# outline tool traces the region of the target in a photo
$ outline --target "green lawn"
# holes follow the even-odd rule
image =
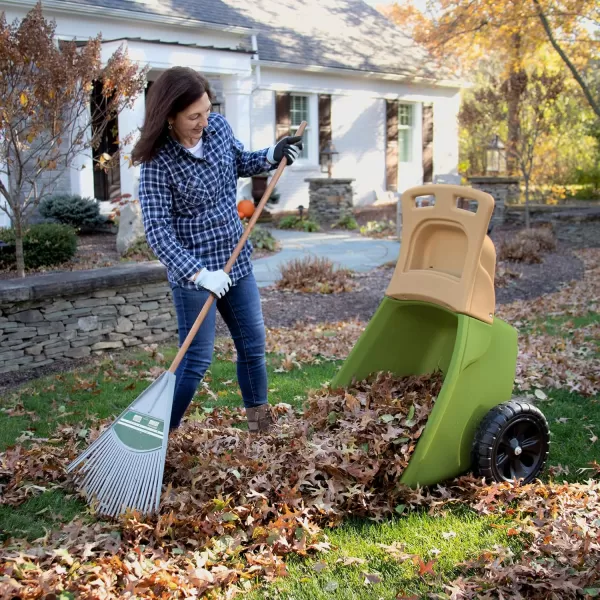
[[[443,591],[442,580],[451,580],[459,564],[498,544],[510,545],[516,553],[519,549],[518,537],[507,538],[495,517],[481,517],[465,507],[449,510],[444,516],[432,517],[420,512],[413,512],[383,523],[353,520],[327,533],[334,551],[308,560],[293,556],[287,565],[291,576],[249,593],[249,598],[314,599],[327,598],[394,599],[398,595],[423,597],[429,591]],[[117,362],[107,360],[96,367],[39,380],[5,396],[0,404],[0,450],[31,437],[50,437],[59,423],[70,423],[84,428],[95,419],[116,415],[151,384],[139,375],[156,364],[147,354],[132,353],[127,357],[120,356]],[[572,481],[586,479],[590,474],[578,471],[594,460],[600,462],[600,441],[592,442],[594,434],[600,435],[600,399],[583,397],[561,391],[546,390],[549,399],[539,404],[549,422],[552,434],[551,465],[560,465],[569,472],[557,478]],[[66,497],[61,490],[51,490],[16,508],[0,506],[0,532],[35,539],[85,510],[85,505],[75,497]],[[316,389],[334,376],[339,364],[327,362],[286,373],[275,372],[279,362],[276,357],[268,357],[270,401],[300,405],[310,389]],[[196,408],[220,406],[241,407],[234,363],[215,359],[207,378],[212,395],[201,391],[195,400]],[[378,545],[403,542],[402,552],[418,555],[433,571],[422,575],[413,561],[395,558]],[[174,355],[174,347],[163,351],[168,362]],[[349,565],[341,562],[350,558],[358,560]]]
[[[422,512],[413,512],[402,518],[397,518],[381,523],[352,520],[326,534],[334,550],[309,561],[293,555],[288,563],[289,577],[258,589],[247,596],[252,600],[266,599],[297,600],[345,599],[362,600],[394,599],[399,595],[422,595],[432,591],[443,592],[442,581],[450,581],[458,575],[457,565],[498,544],[510,547],[517,554],[521,547],[514,537],[507,537],[502,527],[494,528],[491,524],[503,526],[503,522],[489,517],[483,518],[464,508],[450,511],[447,516],[431,517]],[[379,545],[391,546],[401,543],[400,554],[395,556]],[[416,555],[416,562],[404,557],[402,553]]]

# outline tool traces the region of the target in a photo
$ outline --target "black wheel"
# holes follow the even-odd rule
[[[475,474],[497,482],[518,480],[522,483],[529,483],[541,472],[548,458],[550,443],[550,434],[548,424],[543,414],[536,406],[520,400],[510,400],[491,409],[481,423],[474,440],[473,449],[473,465]]]

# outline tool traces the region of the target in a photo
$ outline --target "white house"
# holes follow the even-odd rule
[[[458,163],[458,114],[460,99],[460,81],[443,79],[431,68],[426,53],[395,25],[360,0],[93,0],[43,0],[45,17],[56,21],[59,38],[85,40],[101,32],[106,57],[123,44],[132,59],[150,67],[149,84],[166,68],[177,65],[193,67],[210,78],[216,93],[215,109],[225,114],[236,135],[249,150],[270,146],[278,136],[291,132],[304,119],[308,124],[303,158],[290,167],[277,187],[282,197],[275,210],[292,210],[301,204],[308,207],[308,185],[305,178],[324,176],[319,151],[330,139],[339,153],[333,167],[333,177],[354,177],[355,205],[369,204],[440,175],[456,175]],[[60,190],[104,200],[125,192],[135,196],[138,169],[124,160],[119,169],[108,176],[92,168],[92,156],[82,156],[60,182]],[[139,128],[143,122],[145,98],[141,96],[132,109],[120,114],[117,125],[120,138]],[[9,21],[23,17],[36,0],[0,0],[0,9]],[[251,197],[251,180],[241,180],[239,197]]]

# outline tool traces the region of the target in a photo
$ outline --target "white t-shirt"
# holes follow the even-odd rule
[[[201,137],[200,139],[196,145],[190,148],[187,148],[188,151],[198,158],[203,158],[203,140]]]

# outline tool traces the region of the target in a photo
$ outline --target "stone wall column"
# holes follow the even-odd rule
[[[491,195],[494,199],[495,203],[495,207],[491,222],[492,225],[499,225],[505,222],[505,208],[507,204],[513,204],[518,202],[520,190],[520,179],[511,177],[495,177],[484,176],[469,178],[469,182],[473,188],[483,191]]]
[[[320,225],[327,227],[333,225],[345,216],[352,214],[353,200],[353,192],[352,183],[355,179],[325,178],[309,178],[304,180],[309,183],[309,217]]]

